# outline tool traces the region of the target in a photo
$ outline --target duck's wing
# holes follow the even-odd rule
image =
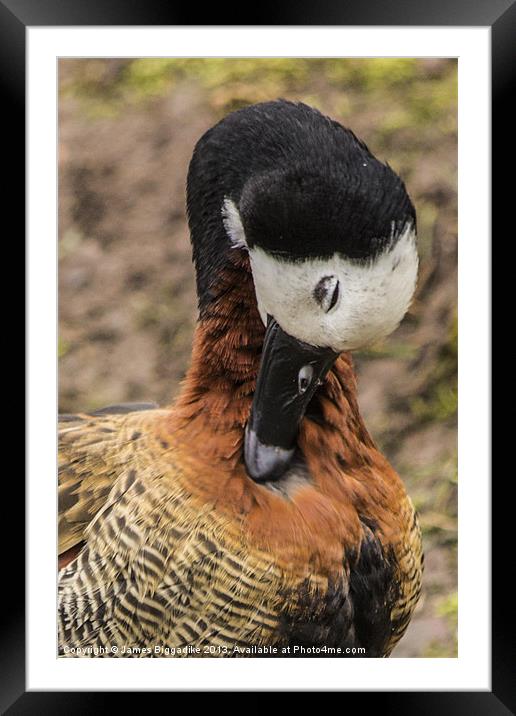
[[[119,472],[120,465],[128,458],[130,439],[128,422],[134,427],[134,420],[128,421],[128,415],[142,411],[155,410],[158,406],[152,403],[132,403],[110,406],[91,413],[59,415],[58,431],[58,554],[62,555],[77,548],[83,542],[85,529],[105,503]]]
[[[420,597],[422,585],[422,577],[424,566],[424,555],[422,545],[422,538],[418,515],[411,500],[407,495],[401,505],[399,511],[402,527],[400,538],[394,549],[398,566],[396,575],[397,597],[391,612],[391,633],[389,642],[386,652],[388,656],[404,634],[407,628]]]

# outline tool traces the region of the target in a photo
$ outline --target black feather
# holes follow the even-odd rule
[[[250,106],[229,115],[207,132],[198,142],[190,164],[187,183],[187,204],[197,275],[198,296],[202,313],[214,297],[216,277],[226,262],[230,244],[223,225],[221,212],[224,198],[231,198],[241,213],[248,246],[259,246],[271,254],[295,260],[310,257],[328,257],[337,252],[356,260],[371,260],[387,246],[394,236],[409,222],[415,224],[415,212],[402,181],[391,168],[376,159],[354,133],[307,105],[278,100]]]

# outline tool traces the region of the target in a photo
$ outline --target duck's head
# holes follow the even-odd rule
[[[261,147],[262,154],[279,145],[274,158],[249,159],[249,168],[238,192],[225,192],[220,208],[226,235],[232,247],[248,251],[258,309],[266,329],[259,372],[250,416],[246,429],[244,455],[247,469],[253,480],[264,481],[281,477],[293,457],[299,425],[313,395],[341,352],[362,348],[390,334],[399,324],[412,300],[417,274],[416,225],[415,212],[402,181],[390,167],[377,160],[353,133],[308,107],[281,102],[281,111],[268,107],[262,133],[271,132],[275,138]]]

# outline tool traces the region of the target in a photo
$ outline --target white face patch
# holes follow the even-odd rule
[[[336,254],[329,259],[316,259],[294,262],[270,256],[257,246],[249,251],[259,311],[265,324],[269,313],[287,333],[307,343],[340,351],[362,348],[390,334],[398,325],[409,307],[414,291],[417,277],[418,261],[414,229],[408,225],[393,248],[379,255],[374,261],[363,263]],[[316,288],[321,285],[329,287],[326,295],[318,302]],[[338,291],[335,299],[335,288],[338,281]]]
[[[312,345],[331,348],[337,352],[365,347],[387,336],[399,325],[411,302],[417,280],[418,260],[415,231],[409,223],[392,248],[366,263],[344,257],[336,252],[330,259],[309,259],[302,261],[293,261],[272,256],[259,247],[249,248],[249,253],[258,307],[263,323],[267,324],[267,314],[271,315],[288,334]],[[222,209],[223,223],[234,248],[248,248],[238,208],[226,197]]]

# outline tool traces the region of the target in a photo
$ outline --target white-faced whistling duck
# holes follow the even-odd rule
[[[118,645],[118,655],[152,656],[155,648],[167,647],[177,656],[313,655],[387,657],[406,629],[420,593],[423,557],[418,519],[400,478],[372,441],[358,409],[355,376],[349,352],[386,336],[396,328],[410,304],[417,277],[416,216],[403,182],[390,167],[378,161],[352,132],[308,106],[281,100],[250,106],[230,114],[203,135],[195,148],[187,177],[187,208],[196,273],[199,310],[191,363],[176,402],[163,410],[148,404],[111,407],[93,414],[63,415],[60,425],[59,540],[59,654],[73,656]]]

